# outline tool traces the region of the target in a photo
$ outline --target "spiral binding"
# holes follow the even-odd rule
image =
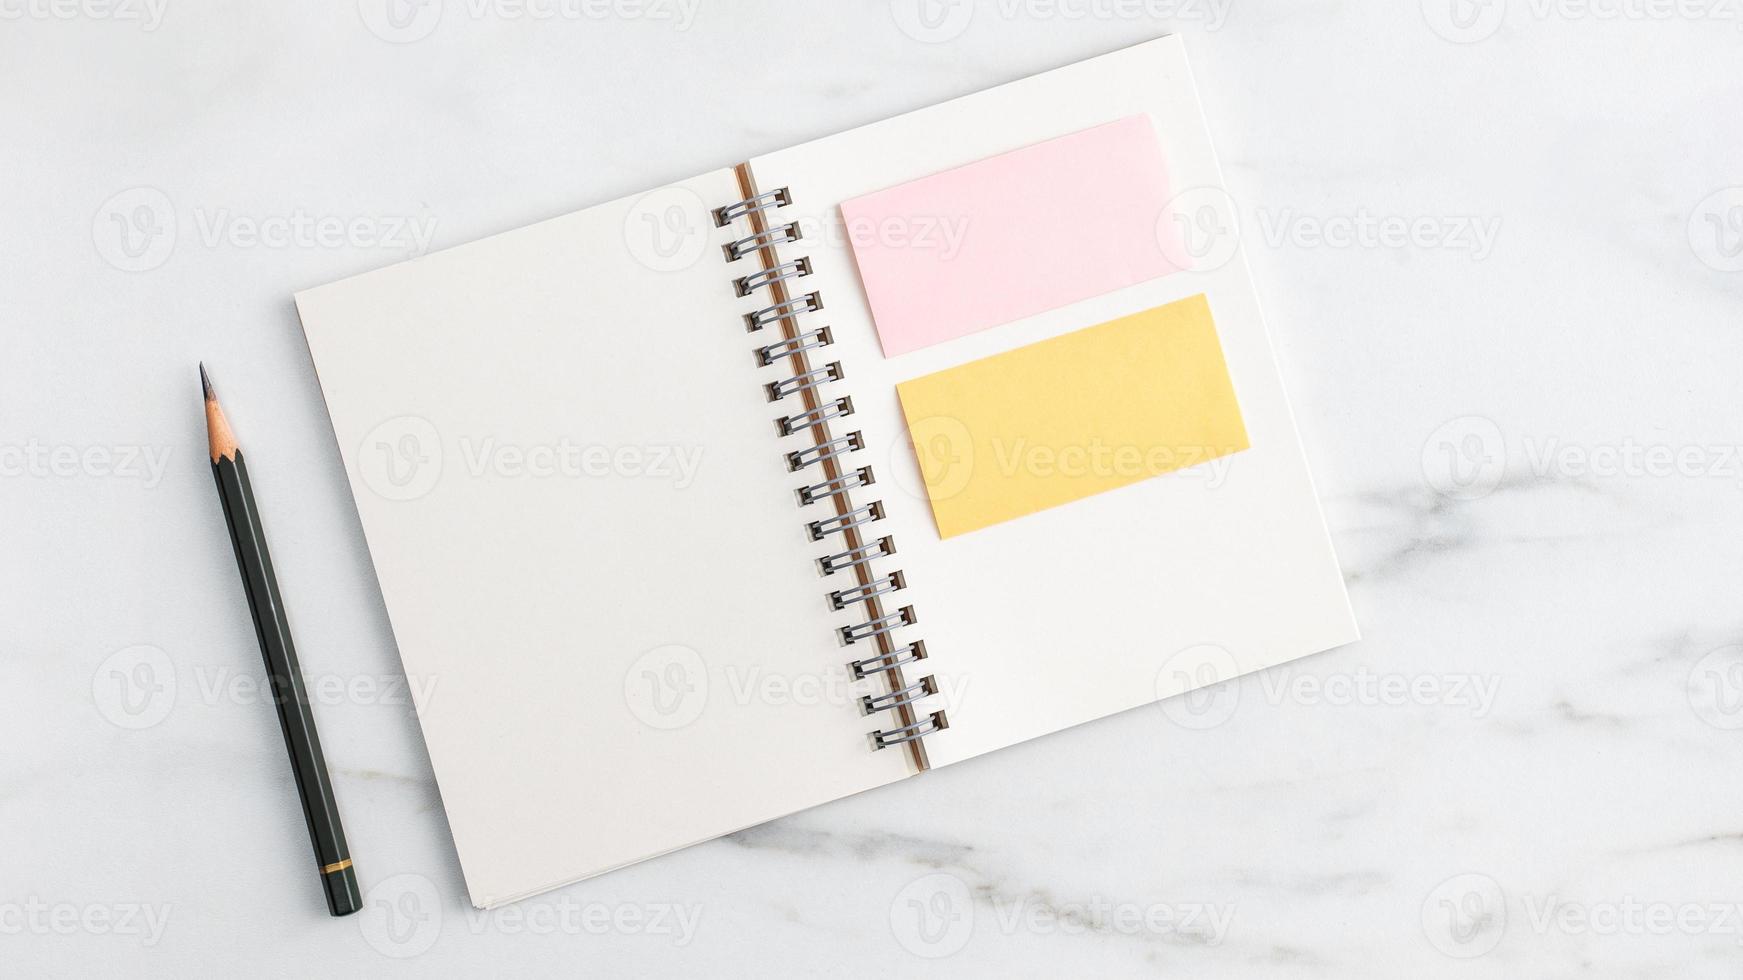
[[[874,484],[874,478],[871,467],[866,466],[810,486],[799,488],[796,492],[802,505],[809,505],[823,499],[844,494],[853,489]]]
[[[873,657],[855,661],[849,665],[855,680],[862,680],[877,673],[883,672],[896,667],[926,659],[925,642],[917,640],[907,645]]]
[[[881,601],[909,587],[903,570],[875,571],[872,564],[897,553],[893,537],[862,538],[861,533],[887,517],[882,499],[856,506],[849,493],[876,483],[871,466],[849,466],[850,455],[867,449],[862,431],[833,436],[827,424],[855,414],[851,396],[827,397],[822,390],[846,377],[838,360],[813,368],[806,355],[835,343],[829,326],[801,329],[798,317],[824,309],[818,291],[789,297],[787,286],[814,274],[809,256],[781,262],[774,247],[803,240],[799,222],[771,223],[767,215],[792,203],[790,189],[782,186],[712,210],[716,226],[727,227],[742,217],[750,221],[749,233],[722,246],[727,263],[758,255],[761,267],[731,279],[735,295],[748,298],[766,290],[770,303],[743,316],[748,333],[780,324],[782,337],[753,349],[759,368],[789,362],[794,373],[762,385],[769,403],[798,397],[803,403],[773,421],[782,438],[810,431],[812,444],[782,454],[790,473],[820,469],[823,478],[795,490],[801,508],[830,501],[837,513],[804,524],[810,540],[818,543],[838,535],[839,549],[816,560],[821,576],[850,575],[853,583],[826,592],[828,606],[837,612],[863,606],[865,620],[836,629],[843,646],[874,645],[877,652],[847,664],[854,681],[883,676],[889,691],[860,697],[862,714],[894,713],[897,724],[868,734],[874,750],[909,745],[921,769],[929,766],[920,740],[949,727],[944,711],[919,714],[916,705],[939,690],[934,674],[908,682],[902,670],[929,657],[923,640],[897,644],[892,634],[919,621],[911,604],[888,610]]]
[[[755,290],[767,287],[779,282],[805,277],[813,274],[808,256],[734,279],[734,287],[739,297],[745,297],[753,294]]]
[[[766,307],[744,315],[749,333],[759,331],[770,323],[793,317],[801,313],[817,311],[823,309],[820,294],[814,291],[799,297]]]
[[[801,235],[799,225],[795,222],[752,234],[723,246],[728,261],[734,261],[762,248],[799,241]]]
[[[812,541],[822,541],[829,534],[859,527],[885,518],[885,514],[882,501],[874,501],[870,504],[830,518],[808,522],[807,527]]]
[[[831,362],[822,368],[814,369],[795,376],[766,384],[765,389],[770,401],[778,401],[791,394],[811,389],[822,383],[841,380],[844,376],[840,362]]]

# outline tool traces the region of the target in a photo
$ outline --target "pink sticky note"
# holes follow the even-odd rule
[[[1148,115],[1135,115],[843,202],[841,211],[886,357],[906,353],[1190,267],[1175,223],[1164,214],[1171,195],[1160,142]]]

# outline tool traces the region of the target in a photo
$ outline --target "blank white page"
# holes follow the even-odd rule
[[[758,369],[741,315],[755,300],[734,297],[720,244],[744,231],[715,228],[704,211],[740,198],[732,172],[724,170],[299,294],[297,302],[404,664],[419,698],[418,713],[474,905],[499,904],[905,777],[910,767],[901,751],[872,752],[866,736],[877,720],[859,715],[834,630],[851,614],[829,612],[803,520],[794,492],[802,477],[785,471],[771,406],[759,387],[778,369]]]
[[[888,359],[882,352],[838,210],[844,200],[1136,114],[1148,114],[1161,140],[1170,183],[1177,192],[1223,186],[1179,39],[1168,37],[753,160],[759,188],[790,187],[795,200],[784,220],[801,219],[808,236],[782,253],[811,255],[815,272],[805,286],[822,292],[826,310],[814,316],[832,326],[858,411],[855,421],[870,445],[899,561],[917,595],[918,627],[942,686],[952,728],[926,742],[934,764],[950,763],[1214,682],[1353,641],[1358,634],[1244,260],[1168,276]],[[1232,456],[942,541],[935,528],[896,394],[898,383],[1197,294],[1207,295],[1252,447]],[[1071,195],[1071,186],[1036,188],[1038,194]]]

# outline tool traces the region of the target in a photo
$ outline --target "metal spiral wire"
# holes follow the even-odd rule
[[[771,367],[788,360],[798,369],[792,375],[765,383],[763,389],[770,403],[799,395],[806,404],[773,420],[782,438],[812,431],[813,444],[782,454],[789,472],[820,467],[826,478],[795,489],[801,508],[828,501],[836,506],[837,514],[805,523],[809,539],[820,543],[838,535],[843,547],[816,560],[821,576],[850,573],[857,582],[825,593],[830,608],[838,611],[862,604],[867,610],[866,620],[837,628],[837,639],[845,646],[874,643],[880,652],[847,664],[855,681],[886,674],[892,685],[887,694],[861,696],[858,704],[865,715],[895,710],[900,724],[868,733],[874,750],[912,743],[949,727],[943,710],[917,716],[912,709],[924,698],[938,693],[938,680],[931,673],[909,683],[902,676],[901,667],[927,660],[925,642],[916,640],[897,645],[892,634],[918,622],[911,604],[886,611],[879,601],[908,588],[903,570],[873,570],[873,563],[896,553],[894,537],[862,538],[860,531],[886,518],[882,499],[857,506],[848,493],[876,483],[871,466],[849,467],[850,456],[867,448],[861,431],[833,437],[826,423],[851,417],[855,410],[851,396],[828,396],[823,390],[846,377],[839,360],[811,368],[806,352],[828,349],[836,341],[828,325],[800,330],[797,317],[824,309],[822,298],[815,290],[788,299],[783,283],[796,284],[814,273],[809,256],[758,268],[731,280],[735,295],[747,298],[767,289],[775,301],[743,316],[747,331],[754,332],[782,322],[791,327],[781,339],[753,348],[758,367]],[[765,224],[765,215],[793,203],[789,188],[781,187],[714,209],[715,224],[724,228],[740,218],[752,218],[753,232],[721,247],[729,264],[802,239],[799,223]]]

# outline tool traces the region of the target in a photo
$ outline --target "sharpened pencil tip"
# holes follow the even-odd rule
[[[199,364],[204,400],[204,405],[212,462],[216,463],[223,457],[235,457],[238,449],[234,435],[218,401],[203,362]]]

